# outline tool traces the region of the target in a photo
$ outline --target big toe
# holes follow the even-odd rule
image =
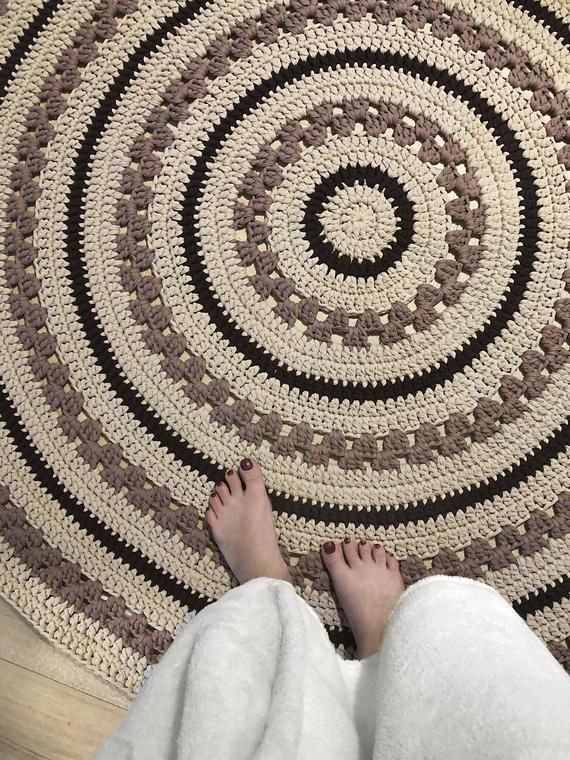
[[[259,488],[264,487],[264,481],[263,474],[260,467],[256,461],[250,458],[245,458],[240,462],[239,471],[245,485],[246,490],[249,488]]]
[[[332,572],[334,572],[342,566],[346,566],[346,562],[341,547],[339,543],[331,540],[324,543],[321,547],[321,553],[325,566]]]

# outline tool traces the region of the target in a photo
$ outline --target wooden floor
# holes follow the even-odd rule
[[[86,760],[90,757],[106,734],[123,718],[129,703],[128,698],[56,648],[44,638],[4,600],[0,597],[0,760]]]

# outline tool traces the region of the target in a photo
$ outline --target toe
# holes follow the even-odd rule
[[[394,572],[399,571],[399,563],[397,558],[391,553],[387,553],[386,559],[386,563],[389,570],[394,571]]]
[[[205,516],[208,524],[211,524],[213,520],[217,519],[219,511],[221,507],[221,503],[216,493],[212,493],[209,498]]]
[[[225,474],[225,480],[232,495],[240,494],[243,490],[241,482],[239,475],[236,471],[232,470],[228,470]]]
[[[357,542],[352,537],[348,536],[343,539],[342,546],[344,554],[346,561],[349,566],[354,567],[360,560],[358,552],[358,546]]]
[[[222,503],[226,503],[230,496],[230,489],[225,481],[220,481],[216,483],[215,488],[216,493],[219,499]]]
[[[240,462],[239,473],[244,483],[245,489],[263,487],[264,483],[263,475],[261,469],[255,460],[249,458],[245,458]]]
[[[359,555],[362,560],[371,560],[372,550],[370,542],[365,539],[363,539],[358,542],[358,549]]]
[[[386,564],[386,554],[385,550],[383,546],[375,542],[373,549],[373,557],[376,562],[384,567]]]
[[[332,572],[342,566],[346,566],[344,556],[341,548],[339,542],[330,540],[324,543],[321,547],[321,553],[325,566]]]

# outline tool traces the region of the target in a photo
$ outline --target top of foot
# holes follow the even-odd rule
[[[373,544],[365,539],[359,541],[347,536],[343,541],[330,541],[325,543],[321,550],[323,560],[332,578],[337,595],[350,623],[357,646],[359,659],[364,659],[378,650],[391,612],[404,589],[397,559],[378,544]]]
[[[289,571],[279,549],[270,500],[267,494],[261,469],[254,460],[247,458],[242,460],[237,471],[230,470],[226,472],[224,480],[217,483],[209,498],[206,520],[211,530],[213,536],[230,568],[240,583],[244,583],[256,577],[268,577],[291,581]]]

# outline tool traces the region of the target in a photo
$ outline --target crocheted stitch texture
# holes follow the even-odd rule
[[[258,459],[266,475],[281,547],[300,594],[316,609],[341,655],[354,657],[354,643],[319,556],[321,542],[347,533],[381,542],[398,556],[407,584],[435,572],[481,579],[499,590],[570,670],[570,480],[568,446],[570,291],[570,70],[569,7],[559,0],[193,0],[0,0],[1,163],[0,168],[0,348],[2,422],[0,426],[0,592],[42,631],[107,679],[132,692],[168,647],[179,623],[236,585],[203,520],[211,484],[247,454]]]

